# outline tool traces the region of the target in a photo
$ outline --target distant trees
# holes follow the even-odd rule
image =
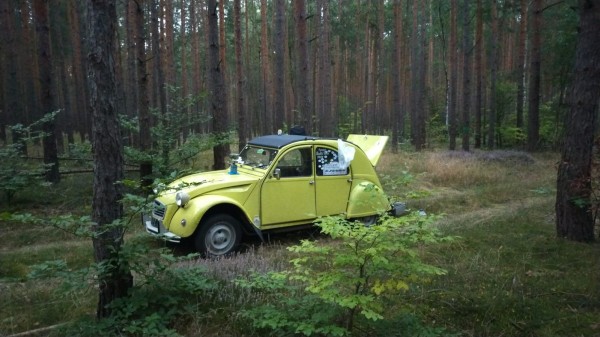
[[[119,81],[117,110],[137,127],[124,134],[125,143],[145,152],[153,150],[157,143],[150,132],[161,120],[152,116],[152,111],[166,113],[173,98],[195,97],[195,102],[178,113],[187,115],[175,138],[181,143],[191,135],[237,131],[239,144],[251,137],[302,124],[310,134],[326,136],[342,136],[351,132],[395,133],[395,142],[409,142],[417,149],[440,145],[457,149],[456,138],[461,137],[462,149],[489,147],[549,148],[559,145],[565,111],[562,104],[568,79],[567,64],[573,59],[575,14],[564,9],[574,4],[574,0],[547,3],[541,0],[523,1],[362,0],[358,2],[329,1],[251,0],[218,2],[216,13],[216,39],[219,51],[218,68],[226,95],[219,112],[214,112],[210,86],[216,65],[210,65],[209,26],[209,5],[199,0],[126,0],[117,6],[119,48],[115,64]],[[34,0],[7,0],[0,3],[0,25],[4,33],[0,39],[0,107],[0,138],[14,141],[5,126],[17,123],[31,124],[41,104],[40,70],[36,56],[39,38],[31,19]],[[84,112],[89,91],[85,83],[86,52],[83,45],[84,5],[76,0],[63,0],[49,8],[51,76],[55,108],[62,111],[57,123],[57,150],[66,151],[60,132],[71,142],[90,139],[91,118]],[[213,120],[193,123],[199,115],[211,115]],[[153,169],[143,161],[144,176]],[[542,53],[551,47],[556,53]]]

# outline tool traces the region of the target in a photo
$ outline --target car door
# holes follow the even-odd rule
[[[337,149],[321,146],[315,146],[315,164],[316,210],[318,216],[337,215],[345,212],[347,208],[347,204],[352,183],[350,167],[344,167],[339,164],[339,154]]]
[[[280,227],[289,223],[310,222],[316,218],[315,187],[312,150],[312,146],[304,146],[291,149],[282,154],[274,164],[269,176],[264,181],[261,192],[261,223],[263,230],[272,227]]]

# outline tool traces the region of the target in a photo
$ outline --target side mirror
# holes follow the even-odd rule
[[[273,177],[275,177],[278,181],[281,177],[281,170],[280,168],[276,168],[273,172]]]

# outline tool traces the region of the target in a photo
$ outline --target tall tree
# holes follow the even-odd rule
[[[456,150],[457,125],[458,123],[457,109],[458,85],[458,71],[457,48],[457,6],[458,8],[457,0],[451,0],[450,4],[451,8],[450,19],[450,32],[448,53],[450,78],[449,89],[448,108],[447,106],[448,116],[449,150]]]
[[[146,44],[144,19],[145,7],[144,9],[145,0],[132,0],[134,9],[133,20],[135,46],[137,91],[137,100],[136,105],[139,124],[139,149],[144,152],[150,151],[152,146],[151,127],[152,126],[149,105],[148,89],[149,85],[146,56]],[[141,183],[144,188],[149,188],[152,182],[151,176],[153,169],[153,165],[152,161],[148,156],[140,161],[139,167]]]
[[[526,43],[527,13],[527,0],[519,0],[519,33],[518,38],[516,74],[517,86],[516,111],[516,128],[523,128],[523,111],[525,92],[525,65]]]
[[[101,272],[98,276],[99,296],[97,311],[97,318],[107,318],[111,312],[110,303],[125,296],[133,283],[133,278],[128,267],[119,256],[123,242],[124,227],[114,225],[123,217],[123,207],[121,201],[123,196],[124,160],[116,102],[115,57],[117,20],[116,0],[87,0],[87,39],[89,48],[88,59],[88,84],[90,92],[90,106],[92,118],[92,139],[94,171],[92,214],[93,228],[94,234],[93,240],[95,262],[102,265]]]
[[[268,133],[274,131],[272,126],[273,122],[272,101],[272,84],[271,86],[272,78],[269,70],[270,56],[270,51],[268,43],[268,29],[267,23],[268,13],[267,0],[261,0],[261,34],[260,61],[261,65],[262,95],[261,99],[262,103],[262,110],[259,116],[258,123],[259,121],[259,132],[262,134]]]
[[[527,137],[527,147],[529,151],[533,151],[537,149],[539,145],[539,117],[541,73],[541,42],[542,10],[543,0],[532,0],[532,6],[531,39],[530,72],[528,99],[528,114]]]
[[[217,136],[217,143],[213,148],[214,160],[213,169],[224,169],[226,157],[229,151],[227,143],[227,137],[228,117],[226,99],[226,87],[224,81],[224,75],[221,67],[224,60],[220,59],[219,34],[217,5],[216,0],[208,0],[208,39],[209,83],[210,109],[213,125],[213,131]]]
[[[403,61],[402,52],[403,29],[402,20],[402,5],[399,1],[395,1],[393,6],[394,14],[394,43],[392,61],[392,78],[393,82],[392,91],[393,107],[391,115],[392,133],[392,152],[397,154],[398,148],[398,143],[401,135],[400,131],[404,128],[400,125],[404,122],[404,113],[402,107],[402,84],[401,65]]]
[[[293,2],[294,6],[294,15],[296,22],[296,43],[297,55],[296,59],[297,65],[297,89],[296,91],[297,95],[296,102],[297,106],[294,120],[295,124],[304,126],[307,133],[310,134],[312,131],[312,97],[309,84],[310,66],[310,62],[308,54],[307,23],[306,0],[297,0]]]
[[[579,0],[579,12],[580,18],[578,39],[573,73],[574,77],[568,95],[569,112],[566,123],[566,134],[557,175],[556,220],[556,229],[558,237],[576,241],[590,242],[594,240],[594,215],[590,209],[592,192],[591,179],[591,168],[594,140],[597,122],[600,92],[600,25],[600,0]]]
[[[240,152],[244,146],[247,140],[248,127],[246,122],[247,118],[246,105],[246,89],[245,85],[246,83],[245,78],[246,78],[243,67],[242,47],[241,18],[241,4],[240,0],[234,0],[234,16],[235,50],[236,69],[237,89],[237,105],[238,127],[238,148]]]
[[[474,110],[475,114],[474,137],[474,148],[481,148],[482,142],[482,136],[483,94],[483,82],[482,80],[483,74],[483,15],[482,0],[477,0],[476,19],[475,53],[475,75],[476,81],[475,88],[475,101]]]
[[[321,95],[319,121],[320,119],[319,135],[325,137],[333,137],[335,133],[335,121],[332,108],[332,88],[331,73],[332,69],[331,64],[330,43],[329,2],[321,0],[318,2],[321,15],[319,34],[320,46],[319,58],[320,60],[319,75],[320,79],[319,84]]]
[[[470,137],[471,129],[470,131],[471,109],[471,69],[472,65],[471,58],[472,53],[470,20],[470,0],[463,0],[462,24],[463,28],[463,83],[462,87],[463,91],[463,103],[461,129],[462,141],[462,150],[466,151],[470,151]]]
[[[56,108],[54,101],[55,94],[52,90],[53,86],[52,61],[50,41],[50,34],[48,0],[35,0],[33,3],[33,10],[35,22],[38,51],[37,51],[40,81],[40,112],[37,117],[42,118],[47,114],[54,112]],[[47,166],[45,177],[48,182],[56,183],[60,181],[56,129],[55,120],[44,118],[42,126],[42,131],[44,132],[43,145],[44,162]]]
[[[273,85],[274,97],[273,107],[274,119],[272,127],[276,128],[281,128],[283,125],[285,113],[285,47],[285,0],[276,0],[275,3],[274,28],[273,50],[274,56],[273,69],[274,81]]]
[[[489,107],[487,144],[488,148],[492,149],[496,147],[496,117],[497,119],[496,111],[497,107],[496,96],[497,73],[498,67],[498,61],[497,48],[498,43],[497,39],[498,33],[498,21],[497,0],[492,0],[491,8],[492,24],[490,39],[489,61],[490,75],[490,92]]]

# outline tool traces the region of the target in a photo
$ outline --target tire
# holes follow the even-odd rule
[[[212,216],[201,222],[200,227],[195,236],[194,241],[195,248],[202,254],[207,257],[212,257],[223,256],[232,253],[238,248],[242,234],[239,221],[230,215],[224,214],[218,214]]]
[[[369,227],[376,225],[379,218],[377,215],[371,215],[373,216],[368,216],[359,218],[356,220],[359,220],[364,226]]]

